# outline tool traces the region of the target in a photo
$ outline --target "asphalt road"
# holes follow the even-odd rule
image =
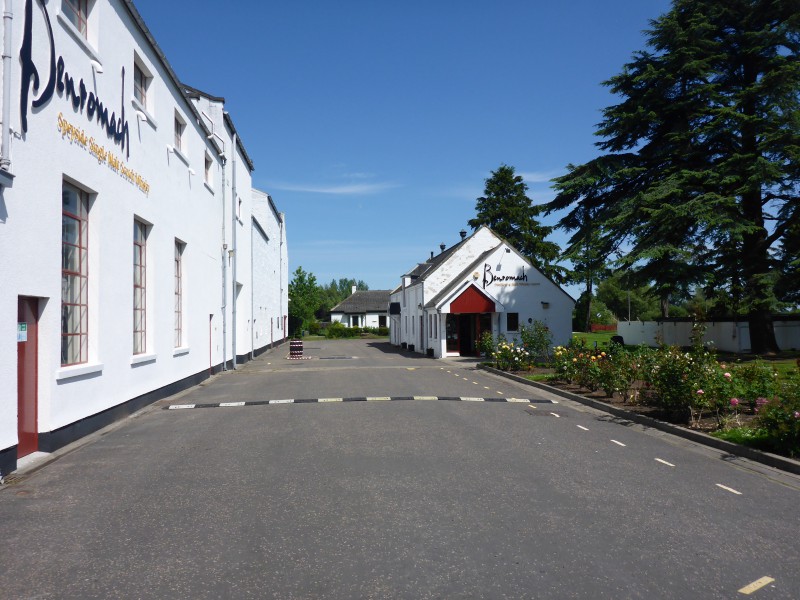
[[[436,361],[394,353],[382,344],[345,341],[307,343],[310,361],[287,361],[285,347],[143,412],[71,449],[57,460],[0,491],[0,598],[800,598],[800,479],[663,434],[625,423],[571,402],[545,403],[556,397],[474,369],[473,363]],[[395,396],[439,397],[531,398],[539,403],[441,401],[287,403],[170,410],[166,406],[276,400]],[[738,590],[765,577],[774,580],[747,595]]]

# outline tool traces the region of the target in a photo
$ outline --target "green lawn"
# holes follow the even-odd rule
[[[610,331],[603,332],[588,333],[578,332],[573,332],[573,338],[585,340],[589,347],[594,347],[596,342],[598,347],[606,346],[610,343],[612,336],[617,335],[616,332]]]

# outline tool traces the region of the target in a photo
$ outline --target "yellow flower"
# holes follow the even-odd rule
[[[577,362],[577,358],[573,358],[573,362],[575,363]]]
[[[591,356],[591,360],[593,361],[597,360],[597,357],[595,356]]]

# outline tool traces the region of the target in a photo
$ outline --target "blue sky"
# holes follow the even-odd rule
[[[291,272],[301,265],[322,283],[345,276],[365,280],[373,290],[394,288],[401,275],[444,243],[452,246],[475,213],[475,202],[492,170],[505,163],[514,167],[530,186],[529,195],[537,204],[552,199],[549,179],[565,172],[567,164],[584,162],[596,155],[594,129],[602,109],[616,101],[600,83],[618,72],[634,51],[642,49],[648,21],[669,9],[668,0],[478,1],[282,1],[214,3],[204,0],[135,0],[136,5],[179,78],[189,85],[223,97],[255,166],[253,185],[269,193],[286,216]],[[557,231],[550,239],[563,245],[566,235]]]

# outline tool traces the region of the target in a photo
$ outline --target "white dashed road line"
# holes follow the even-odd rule
[[[180,404],[176,405],[172,405],[168,407],[171,410],[188,409],[192,409],[196,406],[193,404]]]
[[[626,447],[626,444],[623,443],[613,439],[610,440],[610,441],[620,446],[625,447]]]
[[[227,402],[223,403],[220,403],[219,406],[222,407],[234,407],[243,406],[246,404],[243,402]]]
[[[269,404],[285,404],[294,403],[294,399],[280,399],[278,400],[271,400],[270,399]]]
[[[556,413],[552,412],[550,412],[551,415],[557,418],[560,418],[560,415]]]
[[[656,461],[667,466],[671,467],[675,467],[675,465],[671,463],[659,458],[655,458]]]
[[[729,487],[722,484],[717,483],[716,486],[722,489],[737,495],[742,495],[742,493],[734,489]]]
[[[583,426],[579,425],[577,425],[577,427],[585,431],[589,431],[589,429]]]

